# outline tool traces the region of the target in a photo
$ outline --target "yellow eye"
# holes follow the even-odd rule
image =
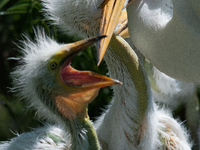
[[[56,62],[51,62],[50,64],[50,68],[51,70],[55,70],[57,67],[58,66]]]

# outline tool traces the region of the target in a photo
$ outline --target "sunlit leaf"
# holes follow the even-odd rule
[[[12,6],[5,11],[1,12],[0,11],[0,15],[16,14],[25,14],[31,12],[35,4],[39,4],[39,3],[34,1],[28,0],[21,0],[17,2]],[[37,8],[38,10],[38,5]]]
[[[1,0],[0,3],[0,9],[10,1],[11,0]]]

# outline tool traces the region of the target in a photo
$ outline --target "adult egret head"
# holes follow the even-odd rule
[[[114,84],[122,84],[118,81],[111,78],[88,71],[79,71],[71,67],[70,63],[76,54],[85,48],[105,37],[106,36],[101,36],[84,40],[69,44],[59,44],[53,40],[47,37],[39,29],[35,43],[28,39],[23,44],[22,51],[23,49],[23,56],[20,60],[20,64],[13,73],[14,83],[14,91],[16,91],[18,95],[27,100],[28,105],[35,108],[38,112],[38,115],[52,121],[64,124],[65,128],[71,135],[71,144],[70,148],[79,150],[83,148],[89,149],[91,148],[98,149],[99,147],[97,137],[87,114],[87,106],[98,94],[100,88]]]

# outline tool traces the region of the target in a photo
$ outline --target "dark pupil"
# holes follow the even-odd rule
[[[55,63],[51,63],[51,69],[55,69],[57,66],[57,64]]]

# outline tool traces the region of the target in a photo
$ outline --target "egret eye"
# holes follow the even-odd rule
[[[51,70],[55,70],[57,67],[57,63],[55,62],[51,62],[50,65]]]

